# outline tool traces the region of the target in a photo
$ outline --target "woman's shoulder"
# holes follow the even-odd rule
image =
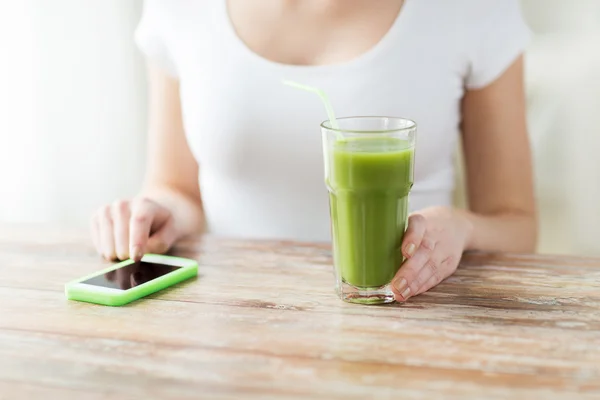
[[[178,75],[179,61],[174,49],[178,47],[178,43],[187,43],[185,37],[196,37],[202,35],[196,35],[198,29],[203,29],[211,19],[213,9],[217,1],[177,0],[144,0],[141,17],[134,35],[135,41],[142,52],[169,73],[174,76]]]
[[[151,13],[163,19],[188,17],[201,15],[205,14],[214,7],[217,2],[213,1],[181,0],[144,0],[143,5],[143,13]]]
[[[416,2],[423,6],[427,9],[431,16],[436,16],[444,19],[451,23],[459,22],[467,26],[478,25],[484,23],[490,19],[496,18],[500,18],[504,15],[517,13],[520,14],[520,0],[455,0],[451,1],[443,0],[408,0],[406,1]]]
[[[515,19],[520,19],[521,15],[521,6],[519,0],[455,0],[455,4],[459,4],[463,9],[463,13],[464,17],[476,25],[487,23],[500,20],[504,22],[510,22]]]
[[[467,48],[471,45],[479,46],[491,36],[512,36],[516,32],[519,36],[527,28],[523,17],[519,0],[405,0],[413,18],[433,36],[440,38],[446,38],[454,43],[457,41]]]
[[[175,0],[144,0],[140,23],[140,27],[147,26],[148,29],[155,32],[159,35],[167,42],[171,41],[175,35],[175,37],[190,28],[198,28],[203,26],[213,18],[215,8],[219,3],[219,1]]]
[[[466,87],[473,89],[478,89],[484,87],[492,82],[506,70],[526,48],[531,37],[531,33],[523,16],[519,0],[452,0],[452,5],[456,7],[455,13],[457,20],[455,25],[459,25],[461,47],[466,55],[469,66],[469,73],[466,79]]]

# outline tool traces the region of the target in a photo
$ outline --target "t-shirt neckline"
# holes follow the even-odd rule
[[[378,42],[369,49],[361,54],[349,60],[333,64],[315,65],[300,65],[283,63],[271,60],[262,56],[250,49],[247,45],[238,35],[234,27],[229,14],[227,0],[219,0],[220,5],[217,22],[225,27],[226,39],[227,43],[231,45],[233,50],[240,53],[252,62],[271,68],[299,71],[319,71],[324,72],[333,70],[357,68],[370,62],[377,58],[389,48],[398,46],[395,42],[398,38],[402,38],[406,37],[405,33],[409,31],[408,26],[409,15],[412,11],[414,0],[405,0],[394,21],[391,26]]]

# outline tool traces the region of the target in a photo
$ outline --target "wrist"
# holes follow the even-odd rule
[[[463,233],[464,243],[464,251],[476,249],[474,233],[475,229],[474,215],[470,212],[466,210],[458,209],[453,209],[454,214],[457,219],[460,229]]]

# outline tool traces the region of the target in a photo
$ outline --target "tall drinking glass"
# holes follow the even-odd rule
[[[339,127],[334,129],[329,120],[322,124],[325,167],[325,181],[329,191],[336,290],[341,299],[348,302],[367,304],[389,303],[394,301],[390,283],[403,261],[401,246],[407,223],[409,193],[413,185],[414,153],[416,134],[416,123],[407,119],[384,117],[350,117],[337,120]]]

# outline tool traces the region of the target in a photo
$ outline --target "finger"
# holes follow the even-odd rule
[[[147,251],[151,253],[162,254],[167,252],[171,247],[176,240],[177,236],[172,217],[169,217],[165,223],[154,233],[153,233],[148,242],[147,247]]]
[[[435,276],[431,276],[429,279],[415,295],[415,296],[424,293],[439,284],[436,277]]]
[[[120,200],[113,203],[111,209],[113,219],[115,243],[115,250],[117,257],[121,260],[125,260],[129,258],[129,226],[130,214],[129,203],[126,201]]]
[[[131,271],[127,268],[121,268],[117,270],[117,274],[116,283],[118,284],[121,289],[126,290],[130,288],[131,288],[130,277]]]
[[[131,211],[130,226],[130,256],[136,261],[141,260],[146,248],[149,239],[153,221],[157,206],[152,202],[141,198],[140,200],[136,201]]]
[[[99,236],[100,236],[99,218],[98,213],[95,213],[91,219],[90,224],[90,230],[93,244],[97,252],[101,254],[101,248]]]
[[[414,289],[413,294],[414,295],[421,293],[426,290],[427,290],[433,286],[428,286],[430,280],[435,281],[434,285],[440,282],[443,278],[443,274],[442,270],[443,266],[443,263],[439,256],[433,253],[432,255],[425,263],[423,267],[420,271],[418,276],[415,280],[413,285]]]
[[[116,272],[113,270],[114,271],[110,271],[105,274],[105,277],[108,281],[113,282],[115,281],[116,277]]]
[[[100,234],[101,252],[104,257],[108,260],[112,261],[116,259],[114,243],[113,225],[110,207],[106,206],[100,211],[99,220]]]
[[[134,279],[138,286],[139,285],[146,282],[151,280],[157,277],[157,274],[154,267],[154,264],[145,264],[140,266],[142,267],[134,273]]]
[[[131,283],[131,287],[134,287],[144,283],[143,275],[140,271],[136,271],[130,275]]]
[[[409,217],[408,222],[408,227],[404,235],[402,246],[402,252],[405,258],[409,258],[412,257],[420,245],[426,232],[426,219],[422,215],[418,214],[414,214]]]
[[[137,272],[135,272],[130,275],[130,283],[131,287],[134,287],[138,285],[139,279],[135,279],[138,278],[135,276],[140,274]]]
[[[421,271],[421,275],[418,280],[423,283],[416,292],[417,295],[425,292],[438,285],[455,270],[458,263],[457,259],[451,255],[445,258],[437,265],[433,262],[428,262]]]
[[[435,247],[435,242],[431,239],[426,237],[421,241],[421,245],[416,251],[413,256],[402,265],[392,282],[392,289],[398,301],[405,301],[412,295],[414,295],[421,284],[418,280],[421,269],[422,269],[431,256]]]

